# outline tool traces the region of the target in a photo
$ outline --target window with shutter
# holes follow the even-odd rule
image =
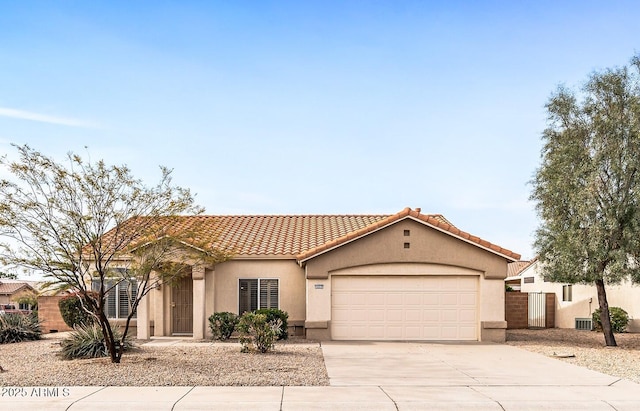
[[[260,308],[263,309],[274,308],[278,308],[278,279],[260,279]]]
[[[105,289],[109,289],[115,284],[117,285],[106,294],[105,303],[105,311],[108,318],[117,319],[126,319],[131,311],[137,292],[137,283],[135,280],[125,281],[116,284],[116,280],[105,280]],[[99,291],[99,282],[93,282],[92,287],[93,291]],[[136,318],[137,314],[135,312],[132,318]]]
[[[127,281],[119,283],[117,287],[118,303],[118,318],[126,318],[130,313],[136,296],[137,290],[137,285],[135,281]],[[136,314],[134,312],[133,318],[136,318]]]
[[[278,279],[239,279],[239,314],[249,311],[253,311],[257,309],[272,308],[279,308],[279,300]]]

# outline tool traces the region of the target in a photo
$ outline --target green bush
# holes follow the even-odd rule
[[[274,346],[277,338],[281,331],[281,321],[279,318],[269,323],[265,314],[258,314],[254,312],[245,312],[240,318],[237,328],[240,333],[240,342],[242,346],[241,352],[247,352],[255,350],[264,353],[271,350]]]
[[[272,308],[270,309],[260,309],[255,311],[255,313],[260,314],[264,314],[267,318],[267,322],[272,322],[278,319],[281,321],[280,332],[277,340],[284,340],[288,338],[288,313],[279,309]]]
[[[61,357],[68,360],[75,359],[83,359],[105,357],[109,355],[107,347],[105,343],[102,330],[98,324],[94,323],[90,325],[77,325],[67,338],[62,340],[61,345],[62,349],[60,353]],[[117,325],[112,324],[112,329],[115,341],[119,341],[122,337],[122,333]],[[132,348],[132,344],[127,336],[125,340],[124,347],[125,351]]]
[[[67,325],[72,328],[76,327],[78,325],[89,325],[95,322],[95,318],[84,309],[80,300],[82,294],[75,294],[61,298],[58,304],[62,318]],[[97,293],[89,292],[84,297],[86,302],[86,298],[92,298],[97,299]]]
[[[619,307],[609,307],[609,311],[612,329],[614,333],[621,333],[625,331],[629,321],[629,317],[626,311]],[[601,331],[602,327],[600,316],[601,311],[599,307],[592,315],[592,321],[595,329]]]
[[[222,340],[228,340],[234,331],[239,320],[238,316],[236,314],[229,312],[216,312],[209,317],[209,327],[213,335],[213,339]]]
[[[0,344],[13,343],[24,341],[41,339],[41,332],[40,323],[37,318],[30,315],[16,314],[11,313],[0,315]]]

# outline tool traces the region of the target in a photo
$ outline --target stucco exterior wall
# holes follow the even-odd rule
[[[201,268],[192,269],[193,273],[189,275],[194,284],[193,293],[194,314],[193,319],[194,339],[198,334],[210,339],[211,335],[208,325],[208,318],[215,312],[227,311],[238,314],[239,279],[270,278],[279,280],[279,308],[289,313],[289,325],[301,327],[304,323],[306,308],[304,271],[294,260],[272,259],[259,260],[248,259],[246,260],[232,260],[204,270],[204,277],[200,272]],[[148,327],[141,326],[138,337],[171,335],[171,286],[163,285],[160,289],[151,291],[142,303],[138,313],[140,321],[144,318],[148,319]]]
[[[572,286],[572,301],[563,301],[563,283],[545,282],[542,277],[539,262],[536,261],[522,273],[521,292],[543,292],[554,293],[556,297],[555,327],[562,328],[575,328],[575,318],[591,318],[592,313],[599,307],[596,286],[576,284]],[[608,303],[610,307],[615,306],[622,308],[630,315],[630,322],[628,328],[628,332],[640,332],[640,286],[625,282],[620,285],[606,285]],[[524,278],[533,278],[534,283],[525,283]]]
[[[347,269],[356,267],[395,264],[404,265],[403,271],[396,273],[406,275],[408,267],[415,263],[421,265],[414,275],[442,275],[446,271],[452,275],[476,275],[479,279],[478,335],[483,339],[494,341],[504,341],[506,325],[504,313],[504,279],[507,273],[507,263],[506,259],[434,229],[412,220],[403,220],[397,223],[364,237],[318,256],[306,262],[307,294],[307,334],[308,338],[330,339],[331,303],[331,275],[339,275]],[[409,230],[409,236],[405,235],[405,230]],[[379,275],[385,275],[383,268]]]
[[[271,260],[233,260],[217,265],[214,270],[206,270],[206,319],[215,312],[228,311],[238,314],[239,279],[268,278],[279,279],[279,306],[281,310],[285,311],[290,315],[288,320],[291,325],[304,323],[305,317],[305,285],[304,270],[293,260],[284,260],[275,259]]]
[[[406,219],[397,223],[324,254],[318,256],[307,262],[307,279],[327,278],[330,271],[345,267],[393,262],[424,262],[462,267],[484,272],[485,278],[504,279],[507,273],[507,264],[504,258],[412,220]],[[404,230],[409,230],[410,236],[404,236]],[[409,243],[409,248],[404,248],[404,243]]]

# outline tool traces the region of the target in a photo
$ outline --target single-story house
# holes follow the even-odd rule
[[[22,296],[26,294],[37,295],[37,292],[33,285],[33,282],[19,280],[5,279],[0,279],[0,304],[13,304],[20,309],[25,309],[23,310],[32,309],[28,305],[20,304],[17,300]]]
[[[538,259],[534,259],[517,274],[520,284],[520,292],[537,292],[554,293],[556,297],[555,326],[559,328],[583,328],[586,320],[590,320],[594,311],[599,307],[597,292],[595,285],[571,284],[546,281],[542,275],[541,264]],[[619,285],[606,285],[607,299],[610,307],[616,306],[626,310],[630,317],[630,321],[627,331],[632,332],[640,332],[640,285],[634,285],[628,282],[624,282]],[[514,279],[516,276],[507,279]]]
[[[141,303],[136,314],[137,337],[144,340],[154,336],[189,335],[198,340],[209,335],[207,318],[215,312],[227,311],[237,313],[260,308],[278,308],[288,312],[290,330],[317,340],[442,340],[505,341],[504,284],[508,263],[519,260],[518,254],[460,230],[440,215],[424,214],[418,209],[407,208],[394,215],[251,215],[183,217],[182,225],[189,226],[189,219],[205,219],[220,242],[235,249],[234,258],[214,266],[193,266],[180,283],[173,286],[165,285],[151,291]],[[114,319],[127,313],[126,298],[118,298],[119,289],[106,309]]]

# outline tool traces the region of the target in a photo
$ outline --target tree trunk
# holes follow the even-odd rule
[[[605,340],[606,346],[617,346],[614,335],[611,325],[609,309],[607,300],[605,287],[604,280],[598,278],[595,282],[597,290],[599,304],[600,310],[600,318],[603,332]]]
[[[100,318],[100,325],[102,329],[104,341],[107,349],[109,353],[110,357],[112,363],[120,363],[121,355],[118,348],[109,322],[105,315],[101,313]]]

